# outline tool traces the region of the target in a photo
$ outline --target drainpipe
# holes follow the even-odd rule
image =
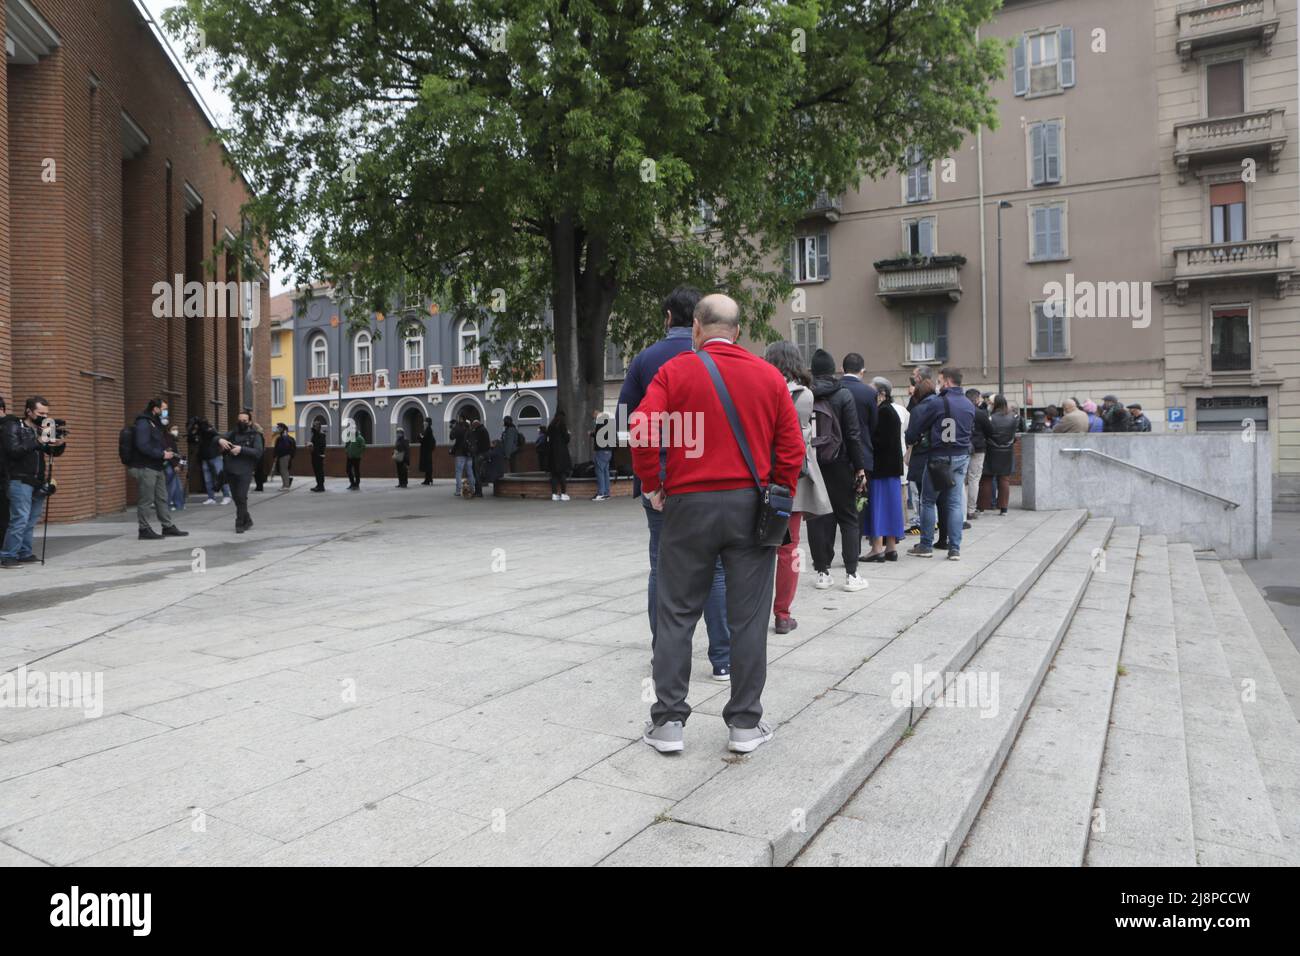
[[[981,355],[982,377],[988,379],[987,317],[986,229],[983,155],[982,146],[982,124],[977,129],[976,140],[977,158],[978,202],[980,264],[981,346]],[[975,31],[975,42],[979,44],[980,34],[978,26]]]

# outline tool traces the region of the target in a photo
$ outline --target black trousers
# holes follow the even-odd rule
[[[403,487],[407,486],[409,473],[409,465],[404,461],[396,464],[396,471],[399,485]]]
[[[820,465],[832,508],[832,513],[813,517],[808,522],[808,534],[810,550],[815,569],[820,573],[828,573],[834,556],[836,530],[841,534],[845,570],[848,575],[856,574],[859,560],[861,539],[860,517],[856,509],[854,486],[855,471],[850,460]]]
[[[254,476],[246,474],[227,471],[226,475],[229,480],[232,495],[236,508],[236,528],[244,527],[252,520],[248,510],[248,497],[250,486]]]
[[[422,466],[421,470],[424,476],[424,484],[432,484],[433,468],[431,461],[426,468]]]
[[[325,479],[325,467],[324,456],[312,455],[312,465],[317,487],[323,488]]]
[[[3,542],[4,536],[7,530],[9,518],[8,479],[0,474],[0,542]]]
[[[776,548],[756,545],[754,531],[759,497],[754,489],[676,494],[666,499],[658,553],[653,678],[656,699],[650,715],[656,725],[675,720],[685,721],[692,711],[686,700],[691,669],[693,632],[713,588],[716,562],[721,558],[726,584],[726,610],[730,636],[730,698],[723,710],[724,721],[730,726],[752,730],[762,717],[761,697],[766,678],[768,620],[773,597]]]
[[[358,487],[361,479],[361,459],[348,457],[346,461],[346,473],[351,487]]]

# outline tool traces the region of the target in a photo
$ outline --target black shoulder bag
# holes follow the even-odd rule
[[[950,489],[956,484],[951,469],[951,458],[944,456],[939,456],[932,453],[926,463],[927,473],[932,485],[939,491],[945,491]],[[951,419],[950,407],[948,397],[944,394],[945,419]]]
[[[727,415],[733,435],[760,494],[760,500],[755,527],[756,544],[763,547],[778,547],[784,542],[793,508],[793,494],[789,488],[778,484],[763,485],[756,470],[747,439],[739,420],[726,385],[713,359],[705,350],[701,349],[698,353],[711,378],[720,401]]]

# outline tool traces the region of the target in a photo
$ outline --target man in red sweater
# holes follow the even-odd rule
[[[683,750],[683,725],[691,711],[686,699],[691,667],[691,638],[712,586],[714,564],[720,555],[726,576],[727,616],[731,637],[731,698],[722,715],[729,728],[729,750],[748,753],[773,737],[771,727],[762,721],[761,694],[765,683],[767,624],[773,589],[775,548],[759,546],[754,535],[761,495],[742,455],[708,370],[695,352],[684,352],[662,365],[629,423],[634,468],[652,507],[665,513],[658,560],[657,629],[653,655],[653,676],[657,698],[642,740],[664,753]],[[795,487],[804,458],[803,437],[785,380],[775,367],[735,344],[740,332],[738,303],[725,295],[713,294],[701,299],[695,310],[692,333],[695,350],[706,350],[716,363],[734,403],[761,482]],[[667,447],[665,478],[661,485],[659,447]]]

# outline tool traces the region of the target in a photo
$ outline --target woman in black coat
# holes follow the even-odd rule
[[[567,496],[566,479],[572,468],[571,456],[569,448],[570,434],[567,428],[564,410],[557,410],[556,414],[546,431],[549,468],[551,475],[552,501],[566,501],[571,499]]]
[[[987,440],[983,471],[980,484],[979,502],[980,510],[997,506],[1001,515],[1006,515],[1009,503],[1009,477],[1014,466],[1014,446],[1019,426],[1019,417],[1011,414],[1005,395],[996,395],[994,401]]]
[[[436,445],[436,439],[433,433],[432,420],[426,417],[423,431],[420,436],[420,448],[419,467],[424,476],[423,485],[432,485],[433,456]]]

